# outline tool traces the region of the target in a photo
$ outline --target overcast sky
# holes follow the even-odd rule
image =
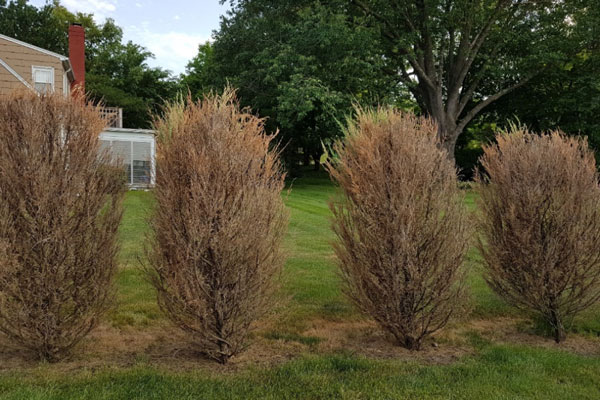
[[[102,22],[106,18],[113,18],[119,26],[123,28],[125,41],[130,40],[145,47],[155,54],[156,59],[151,61],[149,65],[162,67],[170,70],[176,74],[183,72],[187,63],[197,52],[198,45],[210,39],[213,30],[218,29],[221,15],[227,11],[228,4],[221,6],[218,0],[68,0],[60,0],[62,4],[72,11],[79,11],[94,14],[98,22]],[[46,0],[31,0],[31,4],[38,6],[45,4]]]

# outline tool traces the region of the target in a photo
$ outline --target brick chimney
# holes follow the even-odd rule
[[[74,80],[71,84],[71,91],[76,89],[85,90],[85,34],[83,26],[77,23],[74,23],[69,26],[69,57],[74,75]]]

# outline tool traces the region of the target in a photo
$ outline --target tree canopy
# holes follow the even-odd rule
[[[485,112],[477,116],[457,142],[457,163],[468,172],[481,154],[480,144],[492,140],[495,129],[506,129],[510,123],[515,122],[525,125],[532,131],[539,132],[559,129],[571,135],[587,136],[591,146],[597,153],[600,148],[600,122],[597,117],[600,113],[600,2],[596,1],[597,6],[581,7],[572,13],[569,41],[573,47],[546,65],[526,84],[490,105]]]
[[[433,117],[439,125],[439,136],[448,150],[453,153],[458,137],[472,120],[489,105],[524,85],[544,71],[582,51],[584,43],[573,34],[578,25],[578,18],[589,2],[585,0],[556,1],[550,0],[414,0],[350,0],[351,4],[368,18],[372,27],[378,32],[388,60],[398,80],[409,89],[424,113]]]
[[[220,29],[215,35],[213,44],[201,46],[199,54],[188,66],[188,73],[183,82],[188,84],[193,92],[222,87],[227,82],[239,89],[239,96],[243,104],[251,107],[262,116],[268,117],[267,128],[272,132],[279,128],[281,145],[285,148],[284,154],[289,165],[295,165],[299,156],[305,163],[310,156],[317,164],[325,146],[341,133],[340,124],[351,111],[354,103],[372,104],[395,101],[394,85],[382,71],[384,64],[376,38],[368,28],[349,24],[345,15],[316,1],[279,1],[256,0],[245,2],[235,2],[231,12],[222,19]]]
[[[184,81],[196,95],[223,86],[227,81],[239,88],[242,101],[268,118],[271,129],[280,128],[284,142],[293,148],[287,154],[293,155],[298,147],[318,155],[323,143],[339,134],[338,122],[350,113],[352,102],[410,107],[435,119],[439,126],[439,137],[452,156],[458,143],[459,162],[465,161],[465,150],[488,137],[495,127],[515,117],[542,129],[561,127],[568,132],[588,132],[594,124],[587,116],[595,115],[598,102],[591,102],[597,95],[597,31],[600,20],[592,4],[599,0],[392,0],[304,0],[298,1],[230,0],[231,10],[223,19],[212,44],[205,44],[188,68]],[[533,94],[546,104],[543,109],[527,99]]]
[[[279,0],[220,0],[232,6],[210,41],[200,45],[198,54],[188,63],[185,74],[176,78],[164,69],[150,67],[151,52],[137,44],[124,42],[122,29],[109,19],[99,25],[90,14],[71,13],[57,1],[36,8],[24,0],[0,0],[0,32],[63,54],[68,50],[67,31],[69,23],[77,21],[86,27],[87,53],[87,88],[94,99],[102,99],[107,105],[124,107],[125,123],[131,127],[146,127],[149,123],[149,110],[155,111],[164,99],[172,98],[181,87],[197,98],[211,91],[220,91],[228,84],[238,88],[241,103],[266,119],[267,132],[280,131],[279,139],[288,165],[293,166],[313,160],[318,164],[323,148],[342,133],[341,126],[356,104],[370,106],[380,104],[412,109],[436,120],[442,142],[461,167],[470,167],[480,153],[480,144],[491,138],[495,129],[517,119],[534,130],[561,129],[567,133],[588,135],[593,146],[600,147],[600,126],[596,117],[600,110],[600,0]]]

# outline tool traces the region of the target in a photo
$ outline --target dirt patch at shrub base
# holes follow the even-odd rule
[[[223,366],[205,357],[189,338],[178,329],[166,324],[145,329],[135,328],[120,329],[107,325],[102,325],[80,344],[73,355],[69,359],[50,365],[38,362],[32,356],[17,350],[11,350],[4,341],[0,341],[0,372],[32,371],[48,366],[53,373],[60,374],[82,371],[93,371],[109,368],[126,368],[140,365],[175,371],[187,371],[200,369],[210,374],[233,373],[249,366],[269,367],[281,364],[301,356],[345,353],[375,359],[412,361],[427,364],[450,364],[466,356],[478,354],[478,347],[493,344],[514,344],[560,350],[588,356],[600,356],[600,339],[572,334],[562,343],[556,344],[552,338],[532,334],[531,324],[526,319],[503,317],[494,319],[472,320],[451,326],[429,339],[420,351],[410,351],[394,344],[393,338],[371,321],[334,322],[320,319],[309,322],[306,329],[299,333],[280,333],[261,326],[253,335],[249,348],[239,356],[232,358],[228,365]]]

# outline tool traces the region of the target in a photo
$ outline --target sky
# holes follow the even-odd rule
[[[218,29],[221,15],[227,11],[228,5],[220,5],[220,0],[84,0],[61,0],[61,4],[73,12],[93,13],[97,22],[102,22],[107,18],[113,18],[123,30],[125,40],[140,44],[155,54],[155,59],[148,62],[152,66],[157,66],[171,70],[175,75],[184,72],[187,62],[197,54],[198,45],[210,39],[213,31]],[[33,0],[29,3],[38,6],[44,5],[46,0]]]

